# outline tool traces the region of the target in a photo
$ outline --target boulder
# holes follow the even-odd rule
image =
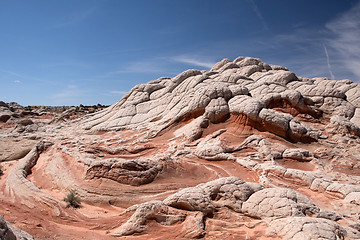
[[[185,220],[186,215],[177,211],[173,210],[166,205],[160,201],[152,201],[144,203],[137,205],[133,206],[127,211],[134,211],[133,215],[131,216],[129,220],[120,227],[113,232],[112,235],[117,237],[129,235],[136,233],[142,233],[146,228],[147,221],[154,220],[162,225],[171,225]]]
[[[156,177],[161,170],[162,169],[161,165],[155,162],[148,159],[127,160],[114,158],[102,161],[89,161],[89,166],[86,172],[86,179],[101,178],[106,178],[111,179],[120,183],[136,186],[152,182]]]
[[[34,240],[34,239],[31,235],[24,231],[23,231],[12,225],[6,221],[4,219],[1,215],[0,217],[0,238],[3,240]]]
[[[308,198],[304,195],[295,191],[290,189],[280,188],[266,188],[255,193],[250,196],[248,200],[245,201],[242,206],[242,211],[246,214],[258,218],[279,217],[296,216],[294,217],[304,216],[308,214],[316,213],[320,211],[318,207]]]
[[[313,240],[320,239],[329,240],[344,239],[347,234],[346,230],[338,224],[332,221],[326,219],[305,217],[292,217],[288,218],[284,218],[275,220],[270,223],[270,227],[267,234],[273,234],[281,237],[285,240],[295,240],[306,239]]]
[[[164,203],[170,206],[181,209],[193,211],[200,211],[208,215],[212,214],[216,207],[225,206],[230,208],[237,212],[241,212],[243,202],[247,200],[253,193],[258,191],[263,188],[260,184],[254,183],[247,183],[236,177],[226,177],[214,180],[207,183],[201,184],[191,188],[185,188],[170,196],[165,199]]]
[[[285,158],[289,158],[300,161],[311,161],[314,156],[314,154],[305,149],[297,148],[295,149],[287,149],[282,153],[282,157]]]

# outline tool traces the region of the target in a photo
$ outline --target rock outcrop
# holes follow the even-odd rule
[[[159,223],[163,225],[171,225],[175,223],[184,221],[186,216],[185,214],[178,213],[170,209],[165,204],[160,201],[151,201],[139,205],[131,207],[128,211],[135,211],[129,220],[113,233],[114,236],[121,236],[130,235],[135,233],[139,233],[143,232],[146,228],[146,222],[150,220],[154,220]]]
[[[1,215],[0,218],[0,238],[4,240],[34,240],[34,238],[29,234],[25,232],[10,224],[6,221],[4,219]]]
[[[292,218],[280,219],[272,221],[270,224],[270,228],[269,232],[281,236],[284,240],[307,239],[322,239],[326,240],[339,239],[345,239],[346,233],[345,229],[336,223],[332,221],[324,219],[317,219],[306,217],[294,217]]]
[[[307,214],[313,214],[319,212],[319,208],[309,199],[305,196],[291,189],[277,188],[268,188],[260,191],[254,194],[243,204],[242,211],[247,214],[253,217],[261,218],[268,217],[278,217],[283,218],[289,216],[299,217],[300,216],[304,216]]]
[[[307,81],[298,79],[295,74],[283,69],[272,70],[268,65],[259,60],[254,61],[250,57],[242,60],[230,61],[220,68],[216,67],[208,72],[202,72],[195,70],[188,70],[171,79],[167,78],[162,78],[148,83],[135,86],[129,93],[124,96],[120,102],[97,114],[85,121],[85,128],[95,131],[104,130],[114,130],[127,128],[152,129],[159,131],[184,118],[194,118],[202,116],[212,123],[223,122],[232,115],[244,115],[248,124],[260,130],[266,130],[292,141],[312,141],[318,138],[318,133],[293,117],[299,114],[308,114],[315,118],[322,115],[321,107],[317,109],[307,95],[339,98],[345,101],[345,92],[340,90],[333,92],[325,89],[328,85],[322,87],[317,80],[311,84]],[[289,112],[276,111],[275,108],[281,108],[285,105],[289,108]],[[354,113],[344,114],[349,120],[353,117]],[[337,112],[336,107],[334,106],[331,112]],[[199,128],[202,126],[193,126]]]
[[[253,193],[263,188],[262,186],[256,183],[247,183],[240,179],[235,177],[228,177],[219,179],[190,188],[183,189],[165,199],[164,203],[170,206],[181,209],[193,211],[200,211],[206,214],[212,214],[216,207],[226,206],[237,212],[242,212],[242,205],[249,197]]]
[[[161,78],[136,86],[117,103],[100,111],[90,110],[84,107],[57,109],[48,108],[24,109],[13,103],[0,103],[0,122],[2,139],[0,189],[0,215],[38,239],[118,239],[125,237],[131,239],[189,239],[193,238],[218,239],[360,239],[360,161],[360,85],[349,80],[311,79],[298,76],[284,67],[268,64],[256,58],[240,57],[232,61],[225,59],[217,63],[210,71],[188,70],[172,78]],[[77,209],[68,208],[63,200],[68,192],[74,192],[83,204]],[[49,117],[47,113],[60,110]],[[94,112],[84,116],[84,112]]]

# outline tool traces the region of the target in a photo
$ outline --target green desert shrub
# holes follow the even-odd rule
[[[68,195],[64,198],[64,201],[68,203],[67,207],[79,208],[81,204],[81,202],[80,198],[76,195],[75,191],[69,191]]]

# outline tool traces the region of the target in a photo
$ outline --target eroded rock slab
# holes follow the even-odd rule
[[[268,188],[257,192],[251,195],[249,199],[243,204],[242,209],[243,212],[251,216],[259,218],[270,217],[304,216],[307,214],[313,214],[319,212],[319,208],[308,198],[302,194],[295,191],[291,189],[277,188]]]
[[[235,177],[228,177],[219,179],[190,188],[183,189],[175,194],[170,196],[164,200],[164,203],[170,206],[181,209],[193,211],[195,210],[210,214],[215,210],[216,206],[228,206],[236,211],[241,212],[242,203],[247,200],[250,195],[259,190],[263,187],[256,183],[247,183],[240,179]]]

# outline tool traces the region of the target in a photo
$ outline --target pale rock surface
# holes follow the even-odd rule
[[[271,217],[304,216],[309,213],[310,214],[319,212],[319,208],[309,199],[304,195],[290,189],[278,188],[266,188],[255,193],[250,196],[248,200],[243,203],[242,207],[242,211],[247,214],[254,217],[261,218]]]
[[[314,159],[314,154],[305,149],[298,148],[296,149],[287,149],[282,153],[282,157],[287,158],[291,158],[300,161],[311,161],[313,157]]]
[[[164,203],[170,206],[181,209],[193,211],[200,211],[206,214],[211,214],[215,210],[216,206],[226,206],[238,212],[241,212],[241,208],[244,201],[246,201],[251,194],[262,189],[262,186],[256,183],[247,183],[239,178],[233,177],[228,177],[226,178],[222,178],[190,188],[183,189],[176,193],[168,197],[164,201]]]
[[[171,225],[177,222],[181,222],[185,220],[186,215],[175,211],[171,209],[166,205],[160,201],[153,201],[133,206],[127,211],[135,211],[131,217],[127,222],[113,232],[112,235],[117,236],[123,236],[130,235],[134,233],[140,233],[146,229],[146,223],[150,220],[154,220],[159,223],[163,225]]]
[[[211,123],[218,123],[224,121],[228,116],[230,112],[229,111],[229,107],[225,99],[223,98],[219,98],[215,99],[212,99],[205,109],[205,116],[209,119]]]
[[[315,240],[319,239],[328,240],[344,239],[347,233],[343,227],[332,221],[326,219],[305,217],[288,217],[290,218],[285,218],[274,220],[270,223],[268,234],[275,234],[281,236],[285,240]]]
[[[203,237],[206,233],[205,230],[205,226],[204,219],[205,217],[203,213],[201,212],[196,212],[196,213],[188,215],[185,220],[182,228],[184,229],[185,235],[184,233],[184,238],[191,238],[189,239],[199,238]]]
[[[354,123],[350,121],[346,118],[342,116],[338,115],[333,115],[330,120],[330,124],[327,126],[333,131],[343,134],[351,134],[355,135],[360,136],[360,127],[358,126]]]
[[[344,200],[349,203],[356,204],[356,205],[360,205],[360,192],[352,192],[350,193],[346,196]]]
[[[209,136],[203,140],[198,143],[194,153],[197,157],[208,160],[235,160],[235,157],[228,153],[232,150],[231,149],[224,145],[221,140],[221,139],[217,137],[226,131],[227,130],[223,129],[222,129]]]
[[[58,201],[42,191],[32,182],[26,178],[31,172],[32,167],[36,164],[40,153],[50,146],[52,143],[43,141],[45,142],[39,142],[25,157],[21,159],[15,167],[11,169],[9,173],[5,183],[5,187],[4,191],[5,195],[11,198],[20,198],[21,203],[31,208],[35,207],[34,201],[43,203],[48,205],[52,207],[56,215],[60,215],[62,211],[59,201]]]
[[[221,61],[217,63],[211,68],[210,72],[213,71],[217,71],[226,64],[231,62],[231,60],[227,58],[226,58]]]
[[[7,107],[0,106],[0,122],[6,122],[11,118],[12,112],[10,111],[9,110]]]
[[[202,136],[203,132],[203,131],[209,124],[209,119],[208,119],[203,116],[199,116],[190,123],[175,131],[174,134],[176,137],[185,136],[191,142],[198,139]]]

